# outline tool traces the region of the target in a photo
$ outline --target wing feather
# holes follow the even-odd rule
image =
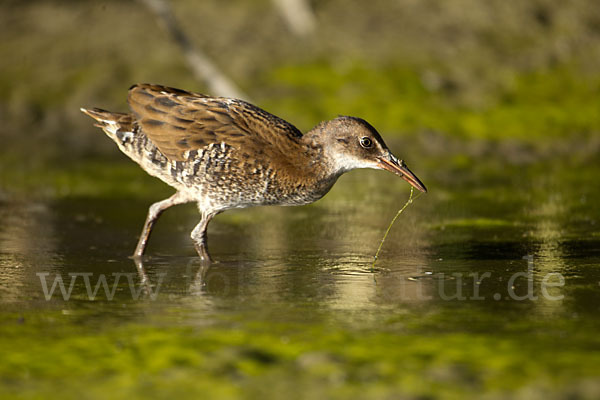
[[[130,87],[128,102],[134,114],[136,122],[147,136],[168,159],[180,161],[185,159],[185,151],[198,150],[213,143],[223,143],[247,151],[255,149],[284,153],[291,142],[298,142],[303,134],[291,124],[243,100],[213,97],[158,85],[140,84]]]

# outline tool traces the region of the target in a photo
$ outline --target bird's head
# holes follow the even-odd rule
[[[314,141],[322,146],[324,154],[334,170],[340,174],[353,169],[362,168],[383,169],[391,172],[399,176],[420,191],[427,192],[426,188],[416,176],[407,168],[403,161],[392,154],[375,128],[361,118],[342,116],[333,120],[322,123],[307,135]]]

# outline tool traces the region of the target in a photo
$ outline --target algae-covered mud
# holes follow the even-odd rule
[[[211,248],[217,263],[207,268],[199,263],[187,234],[199,216],[193,206],[169,210],[158,225],[143,263],[129,259],[148,205],[169,192],[124,161],[112,165],[99,177],[84,162],[70,167],[72,178],[51,184],[70,195],[32,201],[16,195],[1,202],[1,374],[0,390],[4,397],[29,398],[49,397],[74,398],[137,398],[175,396],[213,398],[381,398],[597,398],[600,394],[600,271],[600,238],[597,227],[600,165],[592,157],[582,162],[563,157],[537,159],[521,165],[508,164],[502,155],[472,162],[435,157],[410,160],[431,190],[406,209],[391,230],[374,270],[370,267],[380,239],[391,218],[408,197],[408,186],[393,176],[373,171],[357,171],[344,177],[327,197],[312,206],[289,208],[259,208],[229,212],[217,217],[210,228]],[[117,176],[131,176],[129,184],[146,190],[118,189]],[[96,189],[82,184],[78,173],[97,179]]]

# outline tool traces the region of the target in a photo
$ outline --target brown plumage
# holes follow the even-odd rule
[[[422,183],[389,150],[376,130],[364,120],[352,117],[341,117],[320,124],[304,135],[293,125],[243,100],[213,97],[157,85],[141,84],[130,87],[128,100],[132,114],[110,112],[99,109],[80,109],[97,121],[96,126],[101,128],[116,142],[120,149],[150,174],[157,177],[178,190],[172,197],[152,205],[134,255],[139,257],[143,254],[153,226],[161,213],[170,206],[193,201],[197,202],[202,218],[191,235],[199,256],[210,261],[206,244],[206,229],[209,221],[217,214],[228,209],[270,204],[287,205],[300,205],[314,202],[326,194],[341,174],[355,168],[385,169],[395,173],[420,190],[427,191]]]

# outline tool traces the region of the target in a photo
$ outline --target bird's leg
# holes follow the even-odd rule
[[[191,238],[193,241],[197,252],[200,257],[203,261],[212,262],[212,260],[208,252],[207,245],[207,230],[208,224],[212,218],[217,214],[215,213],[206,213],[202,212],[202,217],[200,222],[196,226],[191,233]]]
[[[189,198],[183,195],[179,191],[167,199],[152,204],[149,208],[148,214],[141,234],[134,253],[134,257],[141,257],[144,253],[147,243],[155,223],[161,214],[168,208],[172,206],[189,202]]]
[[[150,285],[148,276],[144,267],[142,258],[140,257],[134,257],[134,263],[138,272],[142,286],[142,289],[145,295],[148,295],[150,292]]]

